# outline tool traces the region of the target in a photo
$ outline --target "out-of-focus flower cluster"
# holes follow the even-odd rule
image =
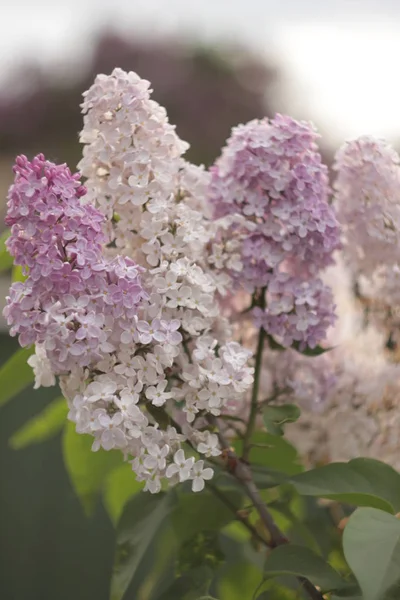
[[[374,323],[366,324],[358,299],[354,296],[351,272],[342,261],[328,273],[338,307],[338,324],[328,340],[335,349],[319,358],[326,358],[327,364],[335,377],[318,411],[304,409],[299,422],[287,429],[289,437],[309,464],[348,460],[360,456],[375,458],[390,464],[400,470],[399,416],[400,388],[400,364],[393,360],[393,353],[386,348],[386,335],[381,329],[377,329]],[[313,358],[311,364],[316,368],[313,381],[318,382],[319,372]]]
[[[399,302],[400,296],[399,278],[400,266],[398,256],[400,249],[400,158],[390,145],[382,140],[365,136],[343,145],[336,154],[335,168],[337,172],[335,184],[335,199],[344,234],[344,257],[352,276],[354,285],[365,310],[367,320],[386,330],[387,336],[392,336],[394,341],[399,342],[400,306]]]
[[[337,172],[335,183],[335,199],[337,204],[338,216],[343,226],[346,257],[354,273],[369,275],[382,265],[391,265],[396,262],[400,236],[400,158],[387,142],[369,137],[361,137],[342,146],[337,153],[334,167]]]
[[[200,460],[194,460],[193,450],[208,457],[220,454],[216,435],[207,430],[207,415],[218,415],[228,402],[239,402],[253,382],[253,369],[247,365],[251,353],[230,339],[230,324],[220,317],[215,295],[218,288],[222,292],[228,277],[209,269],[204,249],[212,234],[205,207],[208,176],[203,169],[185,163],[181,157],[187,145],[179,139],[161,107],[149,98],[149,84],[133,74],[116,69],[110,77],[99,76],[84,98],[85,125],[81,136],[85,146],[80,168],[87,181],[88,195],[65,166],[54,166],[39,155],[30,163],[24,156],[17,159],[15,185],[10,189],[8,223],[13,226],[9,248],[18,263],[27,267],[28,280],[13,285],[5,312],[13,334],[18,334],[22,345],[36,344],[36,355],[30,359],[39,384],[52,384],[54,375],[60,375],[61,388],[70,405],[69,418],[75,422],[78,433],[91,433],[95,438],[93,449],[120,449],[131,462],[138,479],[146,482],[145,490],[159,492],[164,477],[171,482],[192,480],[193,491],[199,491],[214,472]]]
[[[296,120],[278,114],[273,120],[264,119],[236,127],[212,170],[210,193],[219,226],[217,238],[212,248],[210,261],[217,268],[228,272],[236,286],[242,285],[248,292],[263,291],[254,310],[255,322],[287,348],[296,342],[301,349],[316,346],[334,320],[334,305],[330,290],[320,280],[321,270],[333,263],[333,253],[339,246],[339,228],[335,215],[328,202],[329,190],[327,168],[322,162],[316,143],[317,135],[310,124]]]

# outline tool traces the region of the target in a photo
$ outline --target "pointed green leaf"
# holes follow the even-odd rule
[[[265,426],[268,432],[274,435],[282,436],[284,433],[284,424],[297,421],[300,416],[300,410],[295,404],[285,404],[287,405],[276,406],[270,405],[266,407],[263,414],[263,418]]]
[[[288,475],[294,475],[302,471],[303,469],[299,462],[297,450],[286,440],[280,436],[270,434],[265,432],[259,431],[254,434],[251,439],[252,446],[250,454],[250,462],[252,466],[258,465],[274,471],[284,473]],[[235,450],[239,457],[242,455],[243,445],[242,440],[237,440],[234,444]]]
[[[87,514],[91,514],[94,509],[96,498],[98,494],[103,488],[110,473],[116,468],[122,464],[123,458],[121,452],[116,450],[112,450],[108,452],[102,449],[94,453],[91,449],[93,441],[93,437],[89,435],[76,433],[74,423],[68,421],[64,430],[63,441],[63,450],[64,462],[72,484]]]
[[[351,516],[345,528],[343,536],[343,547],[346,560],[357,579],[363,593],[364,600],[384,600],[388,592],[400,583],[400,521],[393,516],[374,508],[359,508]]]
[[[116,524],[121,516],[124,507],[128,500],[137,493],[141,492],[144,486],[144,482],[138,482],[135,477],[130,464],[125,463],[118,467],[110,473],[105,482],[103,498],[105,506],[112,521]]]
[[[156,546],[163,550],[162,543],[168,529],[168,517],[176,505],[176,497],[174,493],[161,493],[153,495],[144,492],[136,495],[126,504],[117,528],[117,545],[111,584],[111,600],[121,600],[135,574],[140,572],[142,563],[146,560],[146,555],[156,540]]]
[[[32,368],[28,365],[27,360],[34,352],[34,347],[29,348],[22,348],[16,351],[4,365],[0,369],[0,406],[4,404],[22,391],[34,381],[34,374]]]
[[[279,485],[287,482],[287,476],[282,472],[258,465],[255,465],[250,468],[252,473],[254,482],[259,489],[266,489],[275,487]]]
[[[221,529],[236,518],[235,509],[238,510],[243,506],[244,498],[243,491],[239,491],[231,489],[226,489],[219,487],[220,496],[224,496],[228,499],[232,509],[210,491],[206,490],[200,493],[186,492],[179,490],[180,494],[177,494],[177,505],[171,517],[175,536],[179,543],[191,538],[198,533],[204,531],[217,531]],[[192,517],[196,514],[196,518]]]
[[[352,460],[347,463],[333,463],[293,476],[290,480],[300,494],[328,498],[343,502],[360,506],[370,506],[393,513],[400,511],[400,475],[392,467],[374,459],[359,458]]]
[[[14,433],[10,439],[10,446],[16,450],[22,449],[27,446],[45,441],[60,432],[65,425],[68,411],[66,400],[62,396],[52,401],[45,409],[22,426],[18,431]]]
[[[268,557],[265,564],[264,573],[267,577],[272,577],[284,575],[293,575],[307,578],[315,585],[320,587],[323,592],[343,589],[349,586],[336,571],[318,555],[310,549],[306,547],[293,544],[285,544],[274,549]]]

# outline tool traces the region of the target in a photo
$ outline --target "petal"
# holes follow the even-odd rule
[[[169,478],[173,477],[179,470],[178,466],[174,464],[172,464],[168,466],[166,472],[166,477]]]
[[[195,492],[199,492],[203,490],[205,485],[204,480],[200,477],[195,477],[193,480],[192,487],[192,491]]]
[[[179,479],[181,483],[189,479],[190,475],[190,468],[183,467],[179,472]]]
[[[212,468],[207,468],[202,471],[202,478],[206,480],[208,480],[212,479],[214,473]]]
[[[110,417],[106,414],[100,414],[98,418],[98,420],[101,426],[104,427],[108,428],[109,424],[110,426],[111,421]]]
[[[174,331],[176,332],[173,332],[169,333],[168,340],[169,343],[175,345],[179,344],[182,340],[183,338],[180,332]]]
[[[175,454],[174,457],[174,461],[176,464],[180,464],[184,462],[185,461],[185,457],[183,449],[179,449]]]
[[[153,338],[158,342],[163,342],[166,340],[166,336],[163,332],[159,331],[155,331],[153,334]]]
[[[170,321],[169,328],[170,331],[175,331],[179,329],[180,325],[180,320],[178,319],[174,319]]]
[[[124,331],[121,335],[120,340],[121,338],[121,342],[125,344],[129,344],[132,340],[132,335],[128,331]]]
[[[148,332],[149,328],[150,328],[149,324],[145,321],[141,320],[139,320],[137,324],[137,329],[142,332]]]

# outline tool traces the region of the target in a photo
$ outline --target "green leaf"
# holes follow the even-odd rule
[[[93,441],[93,437],[89,435],[76,433],[75,428],[75,424],[68,421],[64,431],[63,442],[63,453],[65,465],[72,484],[78,497],[87,514],[91,514],[93,512],[97,495],[102,489],[106,482],[108,476],[112,470],[121,465],[123,459],[120,451],[112,450],[108,452],[102,449],[94,453],[91,449]]]
[[[105,482],[103,497],[105,506],[110,517],[115,525],[118,521],[126,503],[130,498],[143,489],[145,483],[137,481],[130,465],[126,463],[110,472]]]
[[[268,557],[265,564],[264,573],[266,576],[273,577],[284,575],[291,575],[304,577],[308,579],[315,585],[319,586],[323,592],[331,591],[345,588],[349,586],[335,570],[318,555],[309,548],[292,544],[285,544],[274,549]]]
[[[393,516],[374,508],[359,508],[351,516],[345,528],[343,536],[343,545],[345,558],[357,579],[363,593],[364,600],[384,600],[388,591],[400,582],[400,521]]]
[[[12,267],[13,263],[13,257],[9,253],[6,247],[6,242],[10,234],[10,229],[5,230],[0,237],[0,272],[8,271]]]
[[[300,595],[300,584],[297,585],[297,591],[288,588],[276,583],[274,580],[267,580],[262,587],[264,590],[261,594],[256,596],[256,600],[299,600],[305,596]]]
[[[157,600],[215,600],[211,596],[203,595],[207,593],[213,574],[212,570],[206,566],[201,566],[189,570],[171,584],[162,594],[157,597]],[[198,594],[204,594],[200,596],[200,598]]]
[[[276,522],[277,522],[276,512],[285,518],[294,532],[301,538],[301,540],[317,554],[321,554],[318,544],[311,532],[303,521],[304,517],[303,515],[299,516],[294,513],[289,502],[282,500],[278,500],[268,504],[270,510]],[[278,525],[285,534],[288,528],[288,527],[283,526],[278,523]]]
[[[313,348],[308,347],[302,350],[300,350],[300,346],[299,342],[295,342],[292,344],[292,348],[294,349],[305,356],[312,357],[318,356],[332,350],[333,348],[334,347],[324,348],[320,346],[317,346]]]
[[[136,495],[126,504],[117,528],[117,545],[111,584],[111,600],[121,600],[136,572],[140,574],[141,566],[152,544],[157,540],[157,546],[161,549],[164,536],[168,527],[168,517],[176,505],[176,495],[172,492],[152,495],[144,492]]]
[[[259,489],[266,489],[275,487],[283,483],[287,483],[287,477],[284,473],[258,465],[255,465],[251,467],[254,482]]]
[[[353,505],[374,507],[393,513],[400,511],[400,475],[392,467],[374,459],[358,458],[345,463],[333,463],[294,476],[289,479],[300,494],[328,498]]]
[[[280,351],[285,351],[288,349],[287,348],[278,343],[270,334],[265,334],[266,339],[268,340],[269,348],[273,350]]]
[[[172,524],[176,538],[180,544],[184,541],[189,539],[199,532],[208,531],[217,531],[221,529],[236,518],[235,512],[228,507],[223,501],[208,490],[204,490],[202,493],[195,493],[191,492],[186,493],[181,491],[177,496],[177,505],[172,515]],[[238,510],[243,506],[244,498],[243,492],[231,489],[226,490],[220,487],[218,489],[221,495],[225,495],[228,499],[231,505]]]
[[[330,600],[363,600],[363,598],[359,595],[356,596],[352,595],[343,595],[339,596],[335,595],[330,596]]]
[[[23,425],[18,431],[14,433],[10,439],[10,446],[15,450],[22,449],[30,445],[42,442],[56,435],[64,426],[66,421],[68,410],[67,404],[64,398],[61,397],[54,400],[40,413]]]
[[[303,469],[299,462],[297,451],[289,442],[280,436],[274,435],[264,432],[259,431],[254,434],[251,439],[253,446],[250,453],[250,461],[251,465],[260,466],[265,467],[280,474],[293,475],[302,471]],[[237,440],[234,444],[235,451],[239,456],[242,455],[243,444],[241,440]]]
[[[284,433],[284,424],[294,422],[300,417],[300,410],[295,404],[287,404],[279,406],[268,405],[264,411],[263,418],[265,426],[268,432],[274,435],[282,436]]]
[[[252,597],[252,591],[257,589],[263,580],[263,574],[261,569],[255,565],[249,562],[242,562],[229,564],[224,568],[218,582],[218,598],[221,600],[250,600]]]
[[[34,352],[34,347],[29,348],[22,348],[16,351],[0,369],[0,406],[4,404],[22,391],[34,381],[34,374],[32,368],[28,365],[27,360]]]

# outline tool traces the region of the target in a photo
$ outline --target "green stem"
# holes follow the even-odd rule
[[[265,331],[261,326],[259,333],[258,340],[255,363],[255,370],[253,388],[252,387],[251,405],[247,428],[244,438],[243,451],[243,458],[247,460],[250,449],[250,441],[255,427],[258,410],[258,396],[261,372],[262,368],[262,360],[265,337]]]
[[[258,532],[252,524],[245,518],[240,514],[240,510],[236,508],[234,504],[229,500],[229,497],[225,496],[215,485],[209,482],[206,482],[206,488],[210,490],[218,499],[228,507],[235,516],[236,520],[242,523],[246,527],[253,537],[266,546],[269,547],[268,543],[266,541]]]

